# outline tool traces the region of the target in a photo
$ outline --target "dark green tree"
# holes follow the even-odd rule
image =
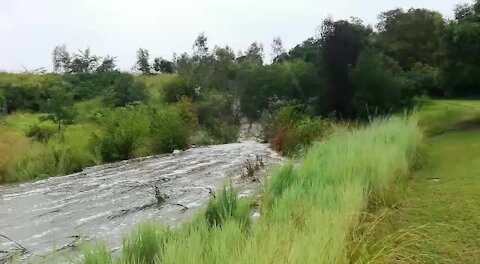
[[[412,9],[405,11],[401,9],[396,9],[384,12],[379,16],[380,21],[377,26],[379,33],[379,39],[384,50],[387,55],[397,60],[404,69],[409,69],[417,62],[434,66],[438,66],[440,58],[440,52],[442,36],[444,29],[444,21],[442,15],[438,12],[425,9]]]
[[[476,1],[476,3],[469,8],[465,6],[461,9],[470,11],[462,11],[460,16],[458,8],[457,10],[456,19],[450,22],[447,26],[444,37],[443,46],[444,60],[442,68],[443,85],[446,91],[447,95],[454,96],[465,96],[480,95],[480,7],[480,1]]]
[[[354,115],[352,107],[353,91],[348,77],[350,70],[354,67],[359,55],[367,44],[367,41],[372,32],[371,28],[364,26],[359,20],[346,21],[344,20],[336,21],[327,18],[322,24],[321,37],[320,41],[322,49],[321,56],[323,66],[324,65],[327,87],[325,102],[327,106],[327,111],[334,111],[338,117],[351,117]]]
[[[117,58],[112,56],[108,56],[108,54],[104,59],[103,57],[101,64],[97,67],[96,71],[101,73],[117,71],[117,67],[116,62]]]

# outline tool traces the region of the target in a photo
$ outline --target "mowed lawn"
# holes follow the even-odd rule
[[[387,262],[394,263],[480,263],[480,119],[476,117],[468,121],[462,120],[446,132],[426,139],[426,153],[425,162],[420,170],[414,173],[406,189],[405,197],[398,209],[393,212],[381,226],[378,239],[390,240],[388,247],[401,247],[399,254],[389,258]]]

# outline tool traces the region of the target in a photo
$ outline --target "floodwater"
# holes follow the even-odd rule
[[[0,264],[3,257],[23,247],[28,251],[27,256],[39,256],[50,253],[56,249],[68,247],[80,237],[85,240],[104,240],[111,249],[118,249],[122,234],[126,234],[137,224],[147,219],[156,219],[166,224],[174,226],[191,217],[208,203],[212,191],[218,190],[230,180],[242,195],[249,195],[262,184],[263,179],[254,180],[241,177],[246,160],[255,161],[257,154],[265,165],[263,172],[270,166],[279,163],[282,159],[265,145],[252,141],[190,149],[178,153],[133,160],[87,168],[83,172],[29,183],[0,186]],[[155,196],[155,185],[168,197],[164,204],[159,204]]]

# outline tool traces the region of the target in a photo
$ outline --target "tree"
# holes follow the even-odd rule
[[[158,57],[156,58],[154,58],[153,68],[155,72],[159,73],[161,72],[161,68],[160,66],[162,58]]]
[[[59,45],[55,47],[52,53],[53,68],[54,72],[68,72],[70,68],[71,58],[66,48],[65,44],[61,45]]]
[[[469,7],[463,7],[463,9],[472,11],[462,12],[462,15],[456,14],[457,19],[452,21],[447,25],[443,40],[443,44],[444,61],[442,65],[442,82],[447,94],[451,96],[463,96],[480,95],[480,11],[480,1],[477,1],[475,5]]]
[[[244,56],[243,56],[238,59],[242,62],[245,62],[253,64],[263,64],[264,50],[263,46],[261,43],[253,42],[248,48]]]
[[[69,90],[68,83],[63,82],[53,86],[49,88],[48,93],[48,97],[44,106],[44,111],[49,114],[47,118],[51,120],[57,124],[58,129],[58,133],[60,133],[62,124],[65,125],[71,123],[74,117],[74,113],[73,106],[74,102],[73,95],[67,91]]]
[[[322,48],[320,39],[310,38],[297,45],[288,52],[288,60],[295,60],[299,59],[307,62],[312,63],[318,68],[320,68],[321,62],[321,52]]]
[[[367,44],[367,39],[373,31],[357,20],[351,22],[343,20],[338,21],[334,21],[330,19],[326,19],[322,25],[321,36],[320,41],[322,49],[321,55],[322,63],[324,67],[327,84],[326,98],[327,111],[335,111],[337,117],[351,117],[354,115],[352,107],[353,91],[348,77],[350,69],[354,67],[359,55]]]
[[[202,57],[207,55],[208,54],[208,50],[207,43],[208,40],[204,33],[200,33],[197,37],[193,45],[194,55],[195,56]]]
[[[170,74],[174,72],[174,64],[170,61],[164,59],[160,57],[158,57],[154,59],[153,68],[155,72],[160,73],[166,73]]]
[[[146,97],[146,88],[144,83],[140,81],[135,80],[131,74],[117,72],[113,72],[102,76],[106,79],[102,81],[104,84],[104,97],[107,103],[115,107],[122,107],[132,103],[137,102],[143,101]]]
[[[69,66],[69,72],[72,73],[92,73],[96,70],[98,63],[100,59],[98,56],[93,55],[92,56],[89,48],[88,48],[83,51],[79,50],[78,53],[75,53],[71,62]]]
[[[273,61],[274,63],[286,61],[288,59],[288,55],[284,49],[282,41],[280,37],[275,37],[273,40],[271,47],[272,49],[272,55]]]
[[[116,62],[117,58],[112,56],[107,55],[104,59],[103,57],[102,63],[97,67],[96,71],[99,72],[103,73],[108,72],[112,72],[117,71],[117,67]]]
[[[413,96],[409,92],[410,84],[398,63],[390,58],[374,50],[365,50],[359,57],[355,67],[349,74],[349,78],[353,88],[354,93],[352,106],[357,116],[365,118],[368,118],[375,114],[388,114],[406,105]]]
[[[415,9],[411,8],[406,12],[401,9],[396,9],[384,12],[379,16],[380,21],[377,26],[379,33],[379,39],[387,55],[397,60],[404,69],[409,69],[417,62],[434,66],[439,66],[441,42],[444,29],[444,21],[442,15],[437,12],[424,9]]]
[[[135,67],[138,70],[144,75],[150,75],[151,73],[151,67],[149,63],[149,52],[147,49],[143,49],[141,48],[137,50],[137,59]]]

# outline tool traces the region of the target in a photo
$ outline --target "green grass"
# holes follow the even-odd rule
[[[414,174],[405,191],[405,199],[398,209],[393,211],[379,226],[377,231],[374,235],[374,239],[381,242],[383,247],[391,249],[397,248],[402,244],[403,250],[394,254],[385,254],[377,263],[479,263],[480,255],[480,202],[480,123],[477,114],[480,107],[480,102],[470,101],[442,101],[436,103],[439,116],[434,119],[435,128],[445,131],[428,139],[426,147],[426,162],[421,170]],[[444,116],[445,111],[452,113],[452,109],[463,114],[455,116]],[[428,114],[432,116],[436,114],[430,109]],[[440,122],[435,121],[445,119]]]
[[[246,229],[241,219],[245,219],[245,210],[240,210],[239,217],[235,217],[234,208],[242,208],[228,205],[236,200],[226,194],[218,196],[210,205],[215,207],[216,219],[221,219],[221,225],[216,224],[212,225],[208,217],[200,215],[191,222],[173,230],[159,229],[157,242],[153,239],[148,239],[147,245],[151,252],[155,252],[156,263],[347,263],[355,261],[356,257],[351,253],[353,244],[351,236],[370,200],[384,201],[390,196],[389,190],[394,182],[403,180],[408,174],[422,137],[415,118],[393,117],[387,120],[373,122],[370,126],[353,131],[338,132],[322,142],[315,143],[295,168],[289,165],[274,172],[267,185],[260,210],[262,216],[256,224]],[[133,236],[124,240],[123,252],[130,252],[129,241],[138,241],[143,232],[134,231]],[[145,259],[151,260],[151,256],[145,253]]]
[[[471,120],[480,119],[480,103],[470,100],[436,100],[423,107],[419,113],[420,115],[420,123],[430,135],[436,135],[456,129],[456,125],[463,122]]]
[[[0,129],[4,129],[18,133],[23,134],[33,125],[40,122],[38,119],[45,116],[45,114],[41,114],[23,113],[17,112],[19,113],[14,113],[0,118]]]

